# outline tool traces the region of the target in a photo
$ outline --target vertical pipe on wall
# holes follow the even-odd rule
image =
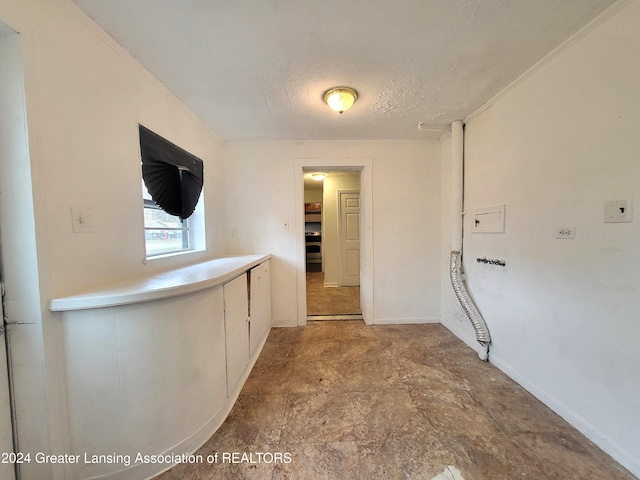
[[[452,194],[451,205],[452,222],[451,235],[451,250],[462,251],[463,208],[463,185],[464,179],[463,162],[464,157],[463,146],[464,142],[463,133],[463,125],[461,121],[457,121],[452,123],[451,181],[452,181],[451,190]]]
[[[480,360],[488,361],[489,346],[491,341],[488,328],[469,293],[462,268],[462,258],[464,223],[463,201],[464,189],[464,135],[462,121],[457,121],[452,124],[452,164],[451,168],[452,174],[452,227],[450,273],[451,283],[455,294],[461,306],[475,330],[477,340],[483,348],[479,353]]]

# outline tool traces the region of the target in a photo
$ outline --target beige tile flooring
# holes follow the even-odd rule
[[[272,329],[259,359],[228,419],[198,453],[254,453],[253,462],[181,465],[158,477],[163,480],[192,479],[412,479],[499,480],[536,479],[630,480],[635,478],[573,428],[491,364],[480,361],[475,353],[441,325],[372,326],[355,322],[312,322],[307,327]],[[291,462],[256,462],[259,453],[291,454]]]
[[[321,272],[306,272],[307,315],[324,315],[361,314],[360,299],[360,286],[348,287],[324,287],[324,274]]]

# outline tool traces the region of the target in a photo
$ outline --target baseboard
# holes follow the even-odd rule
[[[640,478],[640,459],[635,457],[632,453],[616,442],[608,436],[603,434],[599,429],[584,417],[576,413],[562,402],[558,401],[555,397],[520,375],[498,356],[494,353],[489,353],[489,361],[533,395],[539,400],[564,419],[615,460],[636,476]]]
[[[340,287],[340,286],[339,282],[324,282],[324,284],[323,284],[325,288],[335,288]]]
[[[299,326],[296,319],[291,319],[287,320],[281,319],[282,320],[273,319],[272,322],[271,326],[272,328],[289,327],[297,327]]]

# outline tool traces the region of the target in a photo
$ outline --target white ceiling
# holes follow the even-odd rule
[[[440,135],[437,129],[466,117],[614,2],[612,0],[107,0],[73,0],[212,128],[222,139],[232,141],[269,140],[402,139],[434,138]],[[355,87],[360,97],[352,109],[341,115],[329,110],[322,100],[323,92],[332,86]],[[417,130],[418,122],[436,130]]]

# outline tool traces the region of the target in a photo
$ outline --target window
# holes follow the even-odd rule
[[[146,252],[147,257],[151,257],[166,254],[190,250],[191,246],[189,224],[189,219],[182,220],[180,217],[169,214],[160,208],[152,199],[143,182],[144,221]]]
[[[147,258],[202,248],[203,239],[194,239],[192,224],[199,219],[203,224],[203,215],[194,215],[200,202],[203,182],[203,162],[199,159],[140,125],[140,138],[142,173],[142,188],[144,208],[144,231]],[[201,225],[196,230],[201,232],[205,229]]]

